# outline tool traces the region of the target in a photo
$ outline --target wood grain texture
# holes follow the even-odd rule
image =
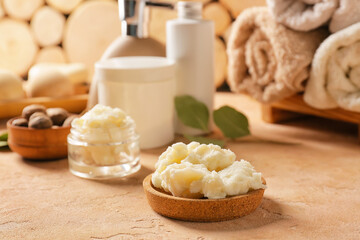
[[[114,40],[121,34],[121,23],[118,16],[118,7],[116,1],[99,1],[95,0],[85,2],[78,7],[69,17],[66,24],[63,44],[66,55],[69,62],[81,62],[85,64],[89,70],[89,76],[92,76],[95,62],[99,60],[105,50],[111,43]]]
[[[19,20],[15,20],[7,18],[0,19],[0,68],[3,68],[12,71],[17,74],[22,76],[26,75],[28,70],[33,63],[38,50],[38,47],[33,38],[29,25],[25,22]]]
[[[215,48],[214,52],[215,60],[215,86],[218,87],[222,85],[225,81],[227,74],[227,60],[226,47],[224,43],[221,39],[217,38],[215,40]]]
[[[5,13],[3,7],[3,0],[0,0],[0,18],[4,17],[5,15]]]
[[[203,3],[203,5],[204,5],[214,0],[157,0],[160,2],[170,2],[175,3],[181,1],[195,1]]]
[[[38,63],[65,63],[67,62],[65,53],[63,49],[61,47],[57,46],[51,46],[47,47],[41,48],[37,55],[35,61],[36,65]]]
[[[164,193],[160,189],[156,189],[151,182],[151,174],[145,178],[143,182],[143,187],[149,204],[153,209],[156,212],[164,216],[185,221],[206,222],[212,222],[229,220],[241,217],[249,214],[256,210],[256,209],[260,204],[264,193],[264,189],[259,189],[242,195],[220,199],[194,199],[175,197],[169,194]]]
[[[48,46],[57,45],[61,43],[63,37],[63,33],[65,22],[65,18],[63,14],[52,8],[47,6],[45,6],[36,11],[31,21],[31,28],[35,38],[39,44],[39,45],[44,47]]]
[[[202,2],[204,5],[212,1],[213,0],[184,0],[187,1],[195,1]],[[183,1],[181,0],[176,0],[179,1]]]
[[[302,95],[294,95],[294,96],[272,104],[270,105],[272,108],[290,111],[292,112],[305,114],[312,115],[325,118],[336,120],[353,123],[360,124],[360,113],[348,111],[340,108],[326,110],[318,109],[311,107],[304,102]],[[275,119],[279,119],[276,116]]]
[[[151,37],[155,39],[164,44],[166,43],[166,22],[169,20],[177,18],[177,14],[176,11],[168,9],[158,8],[151,8],[150,11],[149,33],[150,37]]]
[[[26,106],[32,104],[39,104],[43,105],[48,108],[53,107],[60,107],[65,109],[70,112],[75,113],[80,113],[85,109],[87,101],[87,97],[86,93],[85,95],[77,95],[66,98],[55,98],[45,97],[29,98],[16,101],[4,101],[0,102],[0,118],[8,118],[17,116],[21,115],[22,109]]]
[[[232,27],[232,22],[224,32],[223,31],[222,37],[224,40],[227,45],[230,36]]]
[[[324,110],[325,109],[317,109],[310,106],[305,103],[303,99],[302,95],[294,95],[294,96],[272,104],[263,104],[261,110],[262,108],[262,119],[267,122],[272,123],[278,123],[300,117],[305,114],[306,115],[311,115],[319,117],[341,121],[345,122],[354,123],[358,125],[358,137],[360,140],[360,113],[348,111],[340,108]]]
[[[287,111],[277,108],[275,108],[270,105],[263,104],[261,109],[262,111],[262,118],[265,122],[272,123],[279,123],[285,121],[286,121],[297,118],[303,116],[303,115],[298,113]]]
[[[84,0],[46,0],[46,3],[50,6],[65,14],[69,14]]]
[[[3,3],[5,11],[10,17],[17,19],[26,20],[26,21],[30,20],[33,15],[37,9],[44,5],[44,0],[3,0]]]
[[[232,21],[230,14],[226,8],[221,4],[217,2],[213,2],[206,5],[203,10],[203,18],[205,19],[214,21],[215,29],[215,34],[219,36],[220,36],[224,33],[231,23]]]
[[[233,18],[235,18],[245,9],[250,7],[259,6],[266,6],[266,0],[250,0],[252,1],[246,0],[219,0],[219,2],[223,5],[230,11]]]

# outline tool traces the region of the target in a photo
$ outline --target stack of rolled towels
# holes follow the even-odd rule
[[[313,107],[321,109],[327,109],[340,107],[352,111],[360,112],[360,0],[267,0],[268,7],[262,7],[250,8],[242,12],[235,21],[229,38],[227,51],[229,59],[228,82],[232,91],[237,92],[246,92],[256,99],[264,103],[270,103],[278,101],[300,92],[304,92],[303,96],[306,103]]]

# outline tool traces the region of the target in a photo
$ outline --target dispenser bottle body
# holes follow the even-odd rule
[[[167,22],[167,45],[166,49],[167,57],[176,62],[176,96],[189,95],[206,104],[209,110],[210,119],[209,124],[209,131],[211,131],[212,125],[212,115],[214,94],[215,90],[214,83],[214,27],[213,22],[200,19],[189,19],[185,17],[173,20]],[[204,134],[207,132],[188,127],[181,123],[179,119],[175,118],[176,132],[182,134],[199,135]]]
[[[150,38],[139,38],[131,36],[120,36],[108,47],[102,56],[101,60],[105,60],[110,58],[128,56],[154,56],[165,57],[166,53],[165,46],[161,43],[154,39]]]

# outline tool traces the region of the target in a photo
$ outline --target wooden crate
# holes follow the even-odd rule
[[[343,109],[338,108],[334,109],[322,110],[313,108],[305,103],[302,95],[294,95],[294,96],[272,104],[262,104],[262,116],[264,121],[271,123],[276,123],[298,117],[305,114],[336,120],[357,124],[358,126],[358,135],[360,140],[360,113],[348,111]]]

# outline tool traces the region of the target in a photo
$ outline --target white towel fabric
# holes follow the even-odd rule
[[[328,37],[319,47],[315,54],[309,80],[304,95],[304,99],[306,103],[316,108],[323,109],[329,109],[339,107],[352,111],[360,112],[360,23],[357,23]]]
[[[300,31],[309,31],[329,23],[329,28],[331,32],[336,32],[360,21],[360,0],[266,0],[269,8],[276,20],[281,23],[292,29]]]
[[[292,30],[275,21],[266,7],[256,7],[247,9],[240,14],[233,25],[227,47],[228,59],[229,59],[227,80],[232,91],[237,92],[246,92],[256,99],[262,102],[267,103],[275,102],[304,90],[304,83],[309,78],[310,67],[315,51],[323,40],[328,36],[328,31],[321,29],[309,32],[300,32]]]

